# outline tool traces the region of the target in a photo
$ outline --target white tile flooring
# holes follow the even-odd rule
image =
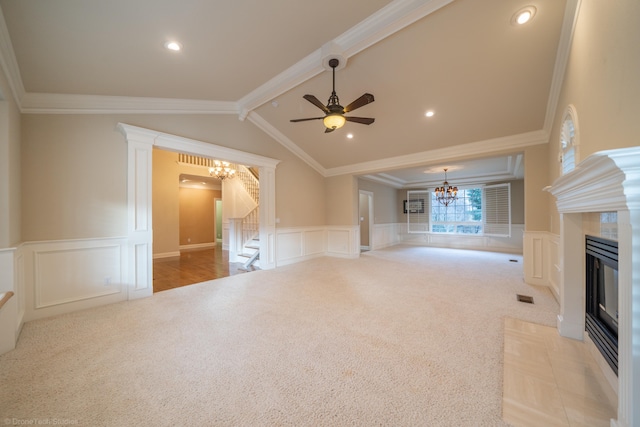
[[[616,417],[617,397],[590,353],[585,343],[560,336],[555,328],[508,318],[505,322],[504,353],[503,420],[515,426],[603,426],[610,427],[610,419]]]

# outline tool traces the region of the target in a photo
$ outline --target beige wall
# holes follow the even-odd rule
[[[548,145],[537,145],[525,148],[524,161],[524,169],[525,173],[524,186],[525,197],[524,204],[524,217],[525,231],[549,231],[549,220],[550,216],[548,211],[551,197],[549,193],[543,190],[547,186],[551,184],[547,171],[548,167],[547,161]]]
[[[23,240],[27,241],[125,236],[127,232],[127,195],[126,191],[127,163],[127,151],[122,135],[115,131],[115,120],[109,116],[41,115],[22,115],[23,213]]]
[[[615,2],[603,1],[582,1],[568,64],[551,134],[547,161],[549,165],[547,185],[559,176],[558,163],[559,136],[562,118],[568,105],[574,105],[578,116],[579,146],[579,161],[598,151],[640,145],[640,56],[638,47],[640,43],[640,3],[636,0],[620,0]],[[553,199],[549,209],[552,220],[550,231],[559,234],[559,219]]]
[[[280,220],[279,227],[324,225],[324,181],[320,175],[274,140],[247,121],[241,121],[234,115],[214,116],[203,115],[23,115],[22,120],[23,143],[22,162],[24,172],[22,190],[25,195],[23,203],[23,241],[125,236],[127,231],[127,196],[126,192],[127,154],[124,137],[116,130],[117,123],[121,122],[232,148],[281,160],[276,170],[276,215]]]
[[[12,247],[21,241],[21,162],[20,158],[21,120],[20,114],[7,81],[0,68],[0,248]]]
[[[325,188],[326,210],[325,212],[327,225],[336,225],[345,226],[358,224],[358,216],[359,198],[356,178],[351,175],[341,175],[343,176],[330,177],[325,179]]]
[[[155,149],[153,155],[152,197],[153,233],[153,254],[176,254],[179,250],[179,173],[176,153]]]
[[[222,192],[218,190],[212,190],[188,188],[180,188],[179,193],[179,213],[180,245],[189,245],[207,243],[215,243],[215,198],[222,198]]]
[[[398,210],[398,206],[403,202],[398,200],[397,190],[391,187],[371,181],[363,179],[358,179],[358,189],[373,192],[373,201],[374,213],[373,224],[390,224],[398,222],[399,212],[402,212],[402,209]]]

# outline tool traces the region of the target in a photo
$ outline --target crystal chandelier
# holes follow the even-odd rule
[[[445,206],[447,206],[451,203],[457,199],[458,188],[450,186],[447,180],[447,176],[446,174],[448,169],[446,168],[444,169],[445,175],[445,180],[442,187],[435,188],[436,200]]]
[[[229,162],[217,160],[214,160],[214,167],[208,169],[211,176],[215,177],[221,180],[233,178],[235,176],[236,170],[232,168]]]

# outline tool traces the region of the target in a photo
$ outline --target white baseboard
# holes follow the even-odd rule
[[[180,255],[180,251],[176,251],[174,252],[170,252],[153,254],[153,259],[159,259],[166,258],[179,257]]]
[[[180,251],[186,250],[201,249],[211,248],[216,246],[216,242],[208,242],[206,243],[193,244],[185,245],[180,245],[179,247]]]

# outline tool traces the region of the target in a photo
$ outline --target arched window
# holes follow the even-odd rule
[[[577,116],[575,108],[573,105],[569,105],[563,117],[562,126],[560,132],[560,152],[559,159],[561,163],[560,173],[563,175],[573,170],[578,162],[578,127]]]

